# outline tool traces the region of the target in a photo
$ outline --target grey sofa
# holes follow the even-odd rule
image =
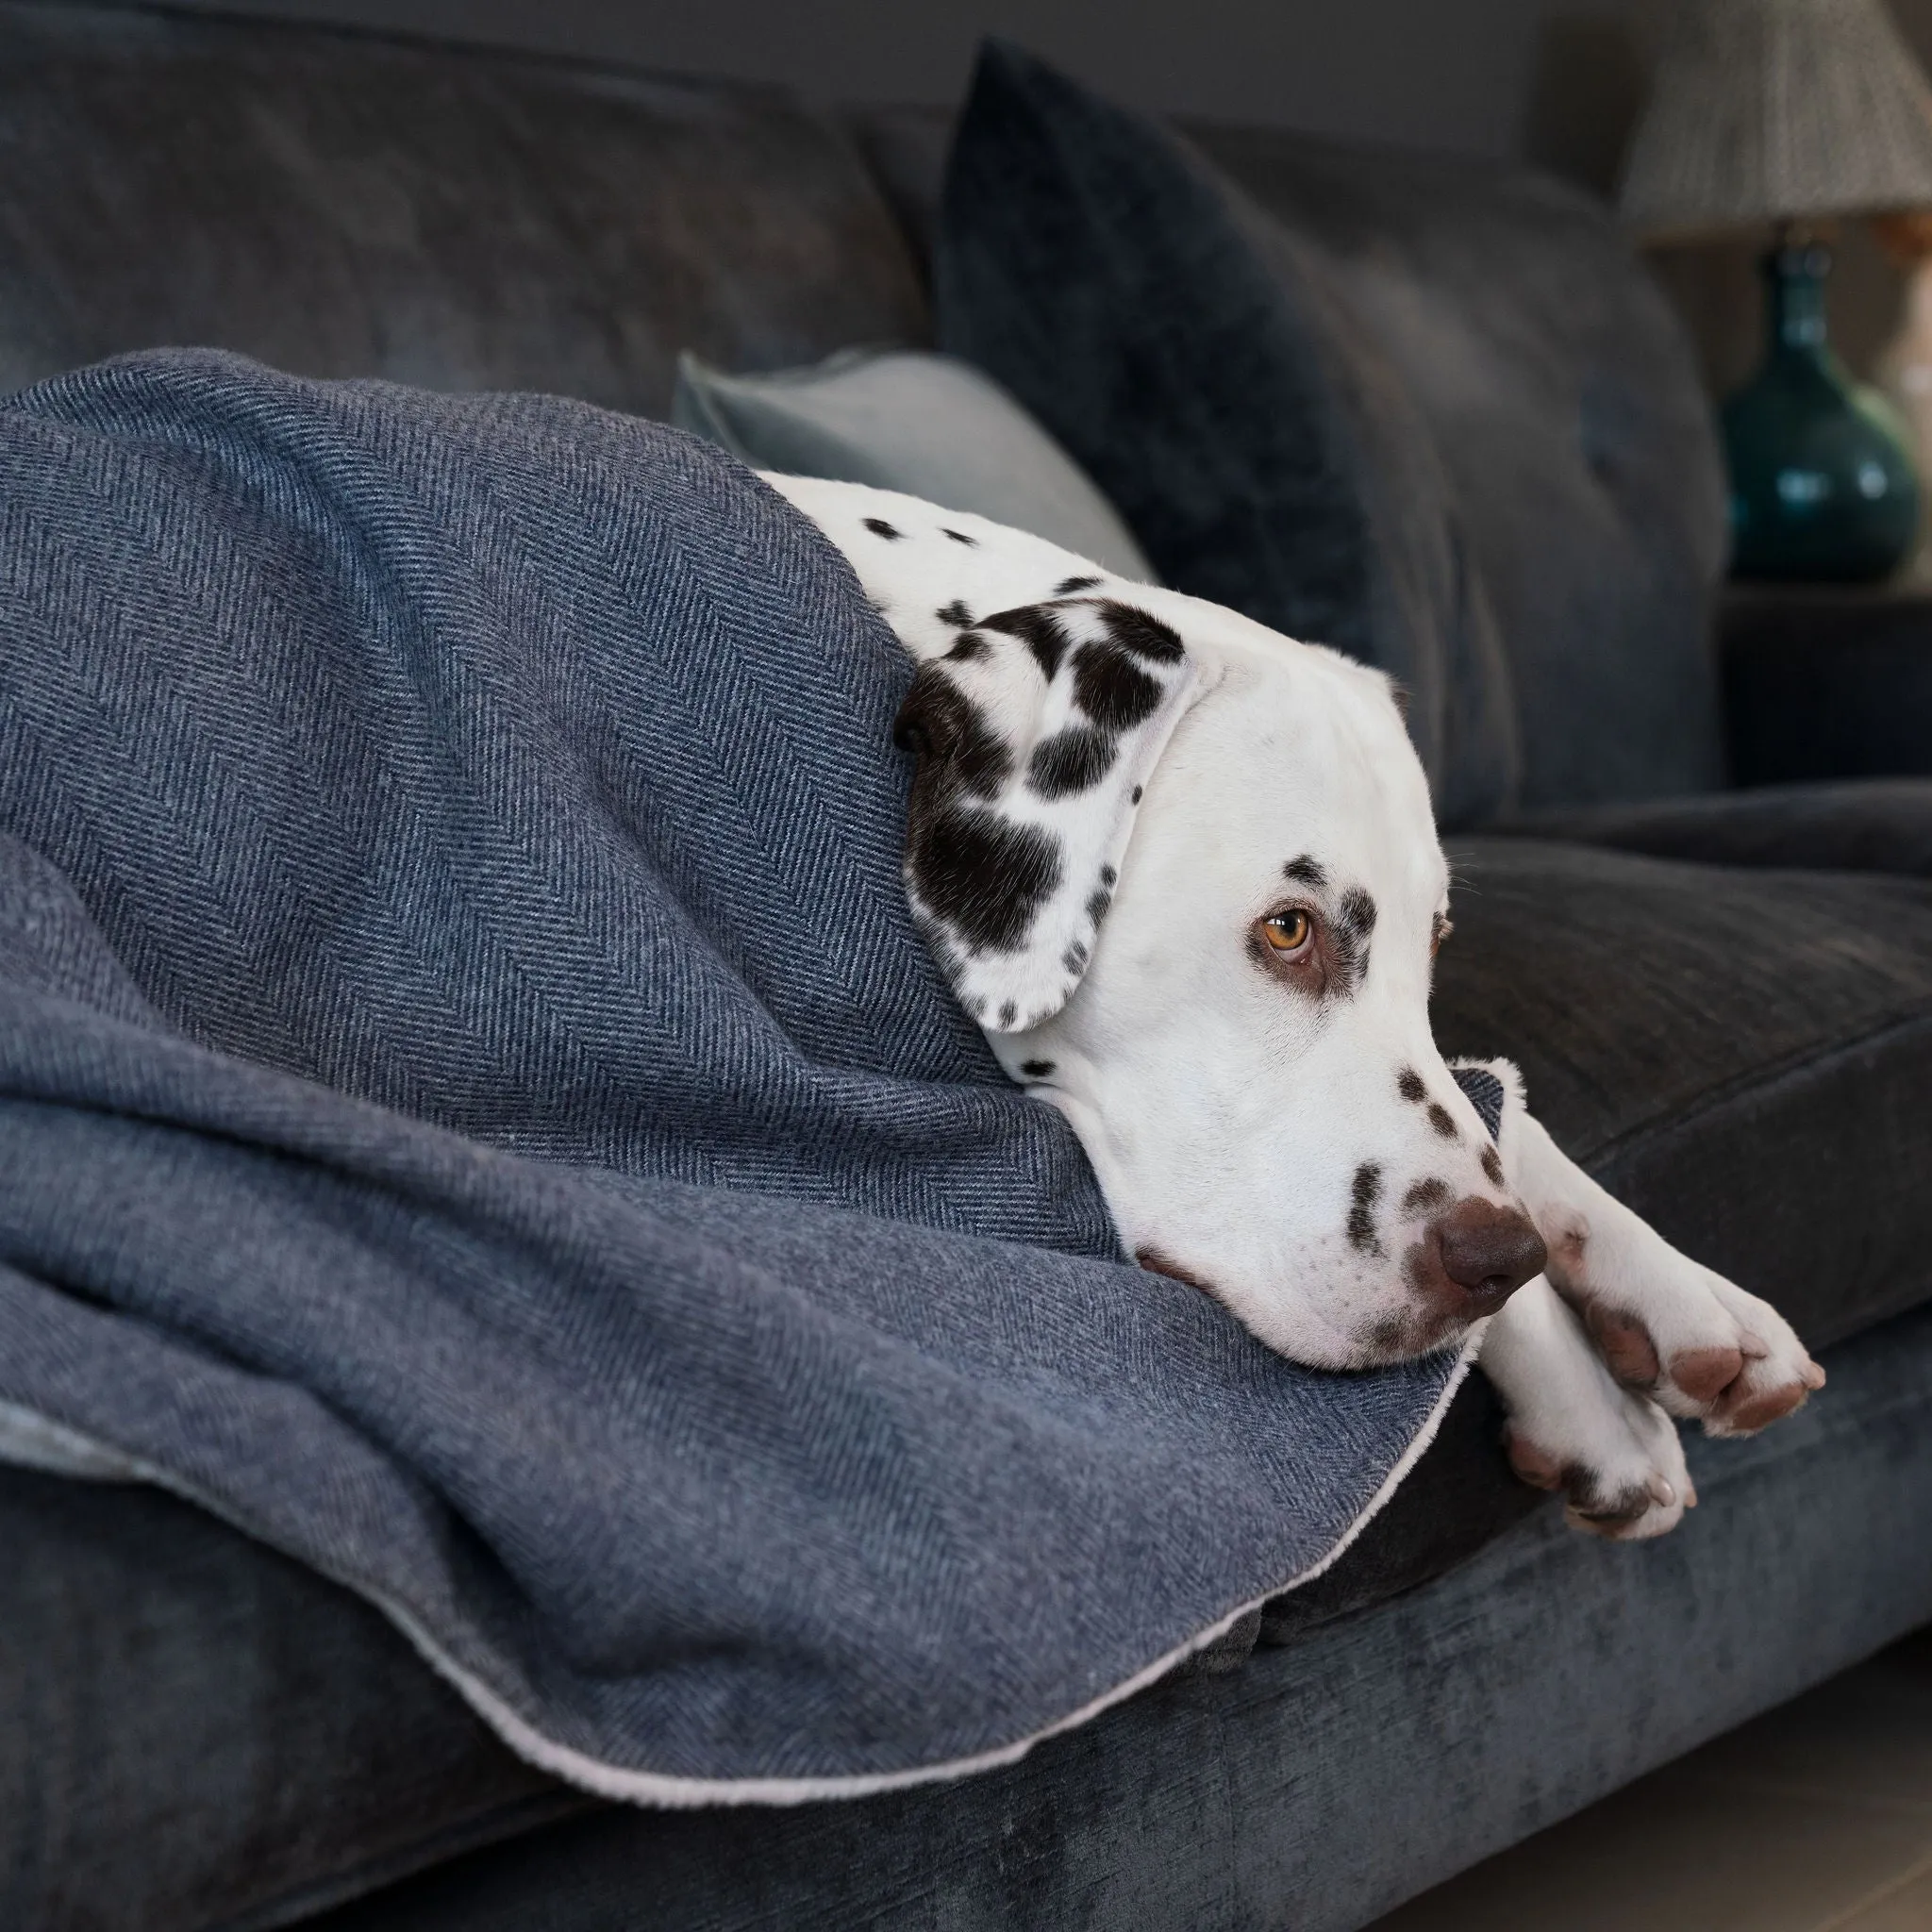
[[[1339,1565],[1199,1664],[1000,1773],[858,1803],[677,1815],[600,1806],[519,1764],[367,1606],[165,1496],[0,1469],[0,1924],[17,1928],[841,1926],[1348,1927],[1932,1617],[1932,983],[1931,782],[1907,777],[1727,791],[1709,620],[1722,558],[1714,455],[1690,362],[1663,307],[1599,209],[1537,177],[1224,130],[1204,142],[1268,208],[1348,270],[1380,264],[1523,378],[1422,388],[1467,494],[1508,477],[1510,512],[1472,517],[1510,647],[1540,666],[1526,733],[1588,741],[1593,702],[1655,651],[1657,625],[1681,638],[1676,756],[1701,790],[1613,800],[1546,769],[1536,821],[1449,828],[1462,887],[1435,1012],[1445,1049],[1513,1055],[1560,1141],[1676,1241],[1784,1305],[1832,1371],[1825,1397],[1760,1441],[1691,1448],[1704,1506],[1674,1537],[1631,1549],[1584,1540],[1507,1474],[1492,1398],[1473,1379],[1409,1482]],[[857,342],[931,340],[926,275],[946,117],[839,113],[772,93],[393,41],[134,10],[0,5],[0,382],[8,385],[158,341],[220,343],[314,375],[379,375],[444,388],[542,388],[662,415],[680,348],[729,368],[782,367]],[[1564,708],[1564,610],[1593,611],[1590,670]]]

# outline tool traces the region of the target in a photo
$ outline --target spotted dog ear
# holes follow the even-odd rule
[[[894,741],[919,757],[909,805],[904,876],[915,918],[962,1005],[988,1030],[1012,1034],[1038,1025],[1062,1008],[1087,971],[1148,777],[1194,690],[1195,669],[1174,630],[1133,605],[1107,597],[1064,597],[998,612],[962,630],[948,651],[922,664],[898,716]]]

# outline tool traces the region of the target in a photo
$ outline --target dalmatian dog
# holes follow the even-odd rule
[[[1507,1412],[1507,1455],[1525,1481],[1562,1493],[1577,1526],[1620,1539],[1667,1532],[1696,1501],[1673,1418],[1698,1418],[1712,1435],[1745,1435],[1793,1410],[1825,1377],[1773,1307],[1678,1252],[1572,1163],[1526,1109],[1513,1067],[1450,1067],[1436,1049],[1426,1016],[1434,954],[1449,934],[1449,878],[1422,768],[1384,675],[1192,597],[1128,581],[1032,536],[867,487],[773,475],[766,478],[835,543],[917,666],[896,735],[916,756],[903,871],[914,916],[948,981],[1013,1081],[1066,1116],[1092,1164],[1126,1253],[1216,1297],[1266,1343],[1296,1361],[1340,1371],[1388,1363],[1474,1340]]]

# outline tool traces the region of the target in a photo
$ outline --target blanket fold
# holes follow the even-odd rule
[[[1007,1085],[912,932],[896,874],[906,777],[889,735],[907,668],[837,553],[747,471],[675,431],[547,397],[442,397],[375,384],[309,384],[226,356],[170,351],[80,372],[0,405],[0,1452],[45,1459],[48,1442],[186,1494],[376,1602],[525,1756],[602,1792],[658,1803],[774,1801],[860,1791],[993,1761],[1126,1692],[1254,1603],[1326,1561],[1414,1458],[1465,1364],[1444,1357],[1372,1376],[1324,1376],[1280,1361],[1194,1291],[1121,1263],[1096,1186],[1065,1123]]]

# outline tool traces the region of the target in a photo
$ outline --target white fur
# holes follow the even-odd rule
[[[1383,675],[1183,593],[1129,583],[1037,539],[862,486],[769,477],[850,559],[868,594],[916,660],[951,666],[960,603],[974,619],[1064,598],[1068,579],[1101,578],[1073,599],[1115,599],[1167,625],[1185,643],[1186,668],[1164,679],[1162,708],[1094,792],[1041,805],[1017,782],[983,808],[1055,829],[1071,854],[1069,905],[1103,862],[1119,875],[1080,971],[1059,961],[1071,914],[1058,905],[1020,960],[935,941],[1006,1071],[1070,1120],[1095,1170],[1124,1247],[1202,1282],[1273,1348],[1316,1367],[1355,1368],[1458,1341],[1467,1330],[1419,1330],[1410,1257],[1430,1211],[1402,1206],[1418,1182],[1531,1215],[1554,1260],[1489,1324],[1481,1360],[1504,1396],[1519,1470],[1568,1489],[1576,1519],[1609,1534],[1650,1535],[1674,1525],[1691,1495],[1670,1410],[1727,1433],[1823,1381],[1796,1337],[1770,1307],[1680,1255],[1571,1163],[1525,1111],[1508,1068],[1500,1186],[1483,1169],[1488,1135],[1436,1048],[1427,1020],[1432,933],[1450,892],[1424,776]],[[1257,964],[1255,924],[1285,902],[1305,905],[1332,928],[1341,894],[1355,890],[1375,905],[1366,971],[1348,996],[1307,997]],[[1023,752],[1073,715],[1020,651],[963,667],[958,682]],[[1379,1176],[1372,1246],[1347,1233],[1352,1180],[1367,1166]],[[1730,1349],[1740,1367],[1727,1386],[1695,1394],[1676,1383],[1674,1363],[1723,1364]],[[1025,983],[1019,1025],[1002,1024],[986,991]],[[1397,1089],[1402,1069],[1416,1074],[1454,1136]],[[1654,1344],[1657,1373],[1632,1388],[1633,1333]],[[1323,869],[1319,890],[1294,883],[1283,868],[1303,854]]]

